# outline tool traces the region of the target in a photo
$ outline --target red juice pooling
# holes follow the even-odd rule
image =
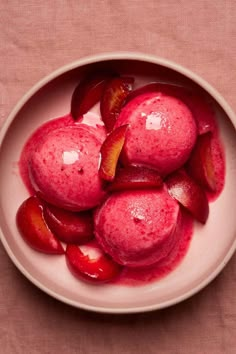
[[[225,171],[224,154],[213,109],[201,90],[171,84],[153,83],[122,96],[116,87],[111,87],[111,82],[101,90],[101,105],[112,106],[109,102],[104,102],[105,98],[113,99],[104,90],[114,91],[115,98],[118,102],[120,111],[116,112],[117,118],[113,131],[120,126],[128,124],[124,145],[118,163],[114,157],[118,144],[114,137],[111,144],[103,144],[111,133],[107,132],[100,114],[89,112],[81,117],[72,118],[71,114],[47,122],[38,128],[27,141],[22,151],[19,163],[20,174],[31,196],[37,193],[42,200],[42,208],[49,203],[73,215],[65,221],[81,217],[85,210],[94,215],[93,225],[97,251],[84,256],[79,249],[80,243],[73,246],[74,252],[73,257],[77,254],[83,261],[83,266],[73,258],[73,264],[77,265],[76,274],[83,279],[94,281],[101,279],[112,283],[133,286],[143,285],[159,279],[169,274],[180,264],[187,252],[193,236],[194,218],[190,210],[199,210],[199,204],[194,208],[188,208],[189,199],[186,190],[197,182],[210,203],[220,195],[224,185]],[[165,180],[170,174],[174,175],[181,167],[194,181],[188,186],[180,183],[181,197],[176,199],[170,196]],[[113,181],[99,174],[102,158],[99,152],[104,150],[108,163],[113,170],[121,168],[128,171],[125,182],[120,179],[118,172],[115,181],[119,186],[119,193],[112,189]],[[92,267],[94,274],[88,274],[87,264],[91,269],[91,264],[97,264],[102,275],[96,276],[96,266]],[[146,176],[145,183],[142,188],[142,179],[137,184],[137,176]],[[153,186],[153,177],[157,174],[158,183]],[[65,225],[62,213],[58,213],[63,218],[57,223]],[[197,199],[191,193],[192,203],[197,203]],[[207,149],[208,153],[202,153],[201,144]],[[83,99],[89,99],[82,96],[78,104],[83,104]],[[73,100],[73,108],[80,109]],[[132,181],[136,181],[135,188],[132,188]],[[31,211],[27,210],[26,214],[30,217]],[[95,260],[97,252],[101,258]],[[147,175],[152,177],[149,184]],[[117,276],[110,279],[113,272]],[[208,141],[202,144],[200,139]],[[85,239],[82,234],[79,239]]]

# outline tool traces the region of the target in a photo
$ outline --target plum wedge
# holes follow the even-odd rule
[[[90,241],[93,237],[93,221],[91,213],[87,212],[81,212],[77,213],[61,209],[51,205],[47,205],[44,210],[44,214],[45,220],[51,231],[55,234],[58,239],[66,243],[82,244]]]
[[[148,188],[157,188],[161,187],[163,183],[161,178],[159,174],[154,170],[145,167],[133,166],[128,166],[124,168],[118,168],[116,172],[114,181],[110,185],[108,189],[113,192],[115,191],[128,190]]]
[[[119,127],[114,130],[109,134],[101,147],[101,162],[99,170],[99,174],[101,178],[107,181],[111,181],[115,178],[116,169],[119,157],[122,150],[129,125],[124,125]]]
[[[67,264],[72,273],[76,276],[84,279],[88,281],[101,282],[106,282],[111,280],[119,274],[121,270],[121,266],[116,263],[108,256],[102,251],[100,247],[96,241],[94,241],[82,246],[72,245],[68,245],[66,249],[66,256]]]
[[[81,81],[76,87],[73,93],[71,103],[71,114],[74,120],[77,120],[82,117],[82,115],[86,113],[100,100],[105,86],[108,79],[112,76],[108,74],[107,75],[103,74],[96,74],[96,75],[88,77]]]
[[[215,192],[217,187],[216,173],[213,159],[212,142],[212,135],[210,131],[198,137],[196,144],[193,150],[187,165],[187,169],[189,173],[199,184],[205,188],[210,191]]]
[[[100,106],[102,118],[108,132],[112,131],[116,121],[121,109],[124,104],[127,97],[132,90],[132,86],[134,82],[134,79],[130,77],[117,77],[108,81],[103,92],[101,99],[101,104]]]
[[[204,224],[206,223],[208,216],[209,212],[209,208],[208,201],[205,191],[190,177],[187,174],[184,170],[180,170],[167,177],[165,181],[170,195],[175,199],[193,215],[195,219]]]
[[[63,254],[64,250],[61,244],[57,239],[52,232],[48,227],[44,219],[43,212],[43,205],[39,198],[35,196],[31,196],[22,203],[17,212],[16,219],[18,228],[24,240],[34,249],[40,252],[51,254]]]

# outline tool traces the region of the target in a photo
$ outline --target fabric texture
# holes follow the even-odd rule
[[[42,2],[34,0],[10,0],[0,1],[0,126],[13,107],[25,92],[41,78],[63,65],[88,55],[119,50],[126,51],[137,51],[157,55],[180,63],[203,77],[221,93],[236,112],[236,28],[235,24],[236,12],[236,2],[232,0],[188,0],[116,0],[51,0]],[[189,300],[168,309],[145,314],[121,316],[101,315],[74,309],[51,298],[32,285],[14,266],[0,244],[0,338],[1,352],[5,354],[67,353],[100,354],[157,354],[236,354],[236,259],[235,255],[220,275],[207,287]]]

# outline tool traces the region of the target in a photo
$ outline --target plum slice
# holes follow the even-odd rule
[[[49,228],[46,223],[44,219],[43,212],[43,204],[40,199],[36,196],[31,196],[22,203],[19,208],[17,212],[16,218],[17,226],[24,240],[34,249],[40,252],[51,254],[63,254],[64,250],[59,240],[55,236]]]
[[[141,166],[128,166],[124,168],[122,167],[117,169],[115,176],[115,178],[109,187],[109,191],[113,191],[128,190],[148,188],[157,188],[161,187],[163,183],[161,178],[157,171]]]
[[[90,241],[93,237],[93,221],[91,213],[87,211],[82,212],[78,212],[78,213],[61,209],[57,207],[51,205],[47,205],[44,210],[44,214],[45,220],[51,231],[55,234],[58,239],[66,243],[82,244]]]
[[[115,129],[109,134],[104,142],[101,147],[101,162],[99,170],[99,174],[101,178],[108,181],[112,181],[115,177],[116,169],[119,157],[122,150],[129,125],[127,124]]]
[[[131,91],[134,82],[134,78],[128,77],[116,77],[108,81],[104,89],[101,99],[101,104],[100,106],[102,118],[108,132],[112,131],[116,121],[121,109],[124,104],[127,97]]]
[[[77,120],[82,117],[82,115],[86,113],[100,100],[105,86],[108,79],[112,76],[108,74],[95,74],[97,75],[87,77],[78,84],[75,89],[72,96],[71,105],[71,114],[74,120]]]
[[[179,170],[170,175],[166,178],[165,182],[167,186],[169,194],[175,199],[193,215],[195,219],[204,224],[205,224],[209,214],[209,206],[207,197],[205,191],[189,176],[187,174],[184,170]]]
[[[106,282],[111,280],[119,274],[121,270],[121,266],[114,262],[109,256],[104,253],[96,241],[92,241],[85,245],[80,246],[74,245],[67,245],[66,252],[66,258],[68,267],[75,276],[82,278],[88,281],[101,282]]]
[[[217,188],[217,184],[215,168],[213,159],[212,142],[212,136],[211,132],[209,132],[199,136],[196,143],[189,160],[187,165],[187,169],[189,173],[199,184],[205,188],[210,191],[215,192]]]

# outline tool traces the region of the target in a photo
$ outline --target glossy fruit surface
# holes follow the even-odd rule
[[[100,282],[106,282],[111,280],[117,276],[120,273],[121,267],[116,263],[102,251],[100,247],[96,241],[94,241],[82,246],[72,245],[68,245],[66,251],[66,257],[68,266],[72,273],[80,278],[85,279],[89,281]]]
[[[99,170],[99,174],[101,178],[108,181],[112,181],[115,177],[116,169],[119,157],[124,144],[127,131],[129,127],[129,125],[124,125],[119,127],[113,131],[108,135],[101,148],[101,162]]]
[[[112,131],[118,116],[121,110],[122,106],[123,106],[128,95],[131,92],[134,79],[130,77],[117,77],[109,80],[105,87],[101,100],[101,106],[100,106],[102,118],[108,132]]]
[[[53,254],[63,254],[64,250],[61,244],[54,235],[47,225],[44,218],[43,213],[43,205],[39,198],[35,196],[31,196],[22,203],[17,212],[16,219],[18,228],[21,234],[24,239],[30,246],[36,250],[44,253]]]
[[[165,181],[170,195],[175,199],[193,215],[195,219],[204,224],[208,217],[209,211],[209,207],[207,197],[205,191],[190,177],[184,172],[184,171],[180,170],[167,177]]]
[[[189,160],[187,166],[188,172],[201,186],[215,193],[217,184],[215,168],[213,159],[212,142],[212,136],[211,132],[209,132],[199,136],[196,143]]]
[[[61,209],[51,205],[46,205],[44,212],[44,216],[48,226],[55,235],[62,241],[66,243],[75,243],[82,244],[89,241],[93,238],[93,221],[91,213],[87,212],[79,212],[77,213]]]
[[[76,87],[73,93],[71,103],[71,114],[74,120],[77,120],[82,117],[82,115],[88,112],[100,99],[102,95],[105,85],[109,77],[111,76],[103,74],[97,74],[94,76],[88,77],[81,81]]]
[[[162,186],[162,180],[159,174],[154,170],[145,167],[133,166],[127,166],[124,168],[118,168],[116,172],[115,178],[109,187],[109,191],[117,191],[124,190],[141,189],[158,188]]]

